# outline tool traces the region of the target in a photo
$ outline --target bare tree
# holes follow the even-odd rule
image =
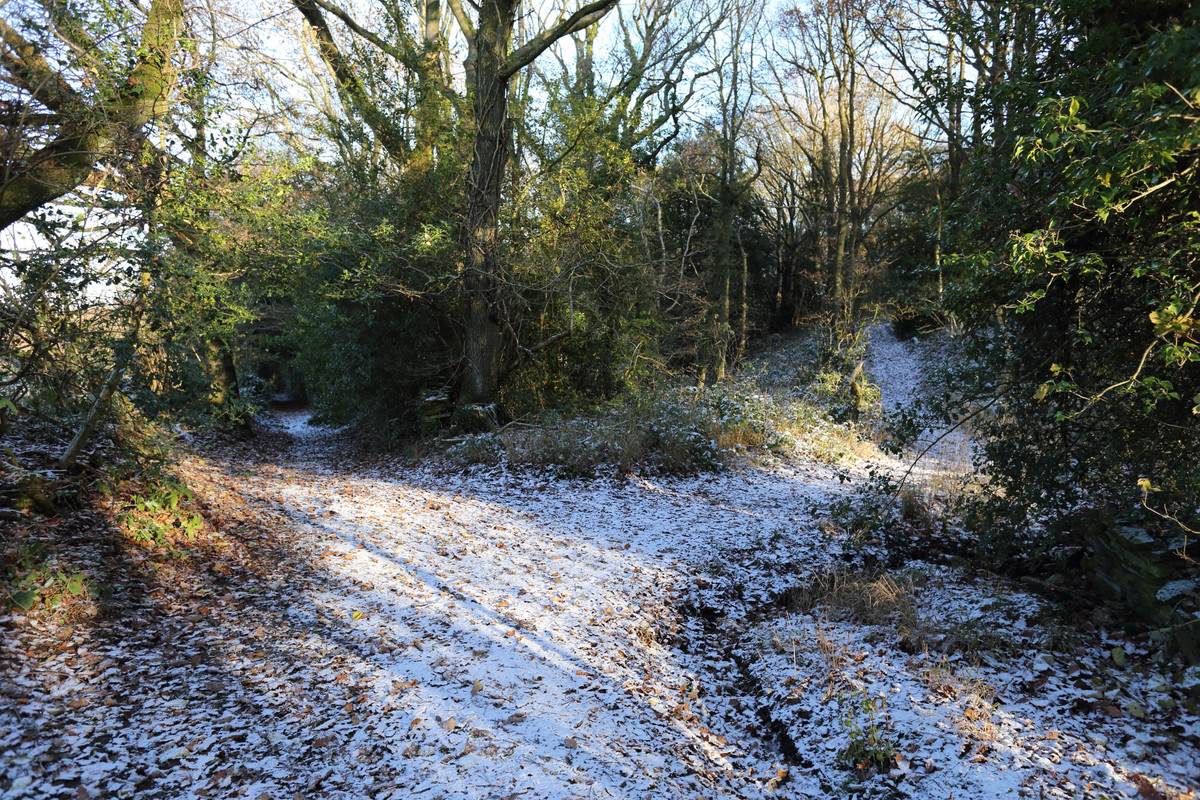
[[[825,263],[835,304],[846,305],[852,298],[851,288],[868,233],[890,209],[898,179],[904,172],[904,152],[912,142],[893,96],[880,88],[889,73],[875,64],[869,16],[879,10],[877,6],[840,0],[815,0],[785,11],[778,53],[784,68],[775,71],[779,93],[772,110],[789,129],[792,147],[778,151],[783,155],[803,157],[822,231],[821,260]]]
[[[784,328],[799,323],[806,308],[816,300],[817,291],[815,255],[819,238],[819,203],[813,198],[814,186],[809,163],[794,137],[788,116],[768,110],[759,120],[759,136],[763,146],[763,171],[756,187],[762,206],[763,225],[773,248],[774,290],[770,298],[774,326]]]
[[[737,224],[738,207],[750,192],[761,171],[761,151],[751,139],[753,107],[758,96],[755,72],[763,7],[755,0],[744,0],[731,5],[727,26],[721,36],[711,39],[708,47],[712,62],[712,99],[715,105],[712,123],[715,177],[710,197],[714,213],[713,247],[708,288],[705,342],[702,346],[699,377],[701,382],[723,380],[729,363],[739,357],[747,337],[747,313],[748,259]]]
[[[705,64],[701,54],[728,22],[732,3],[724,1],[715,3],[681,3],[668,0],[643,0],[627,12],[622,7],[618,9],[619,47],[610,67],[615,76],[605,98],[617,123],[619,143],[628,150],[640,149],[643,166],[652,164],[662,150],[681,133],[684,112],[692,106],[704,81],[710,78],[718,67],[710,61]]]
[[[964,167],[972,155],[991,140],[990,152],[994,167],[1007,162],[1013,144],[1007,134],[1008,122],[1018,97],[993,90],[1006,81],[1033,73],[1043,56],[1038,34],[1046,29],[1050,12],[1049,4],[1026,0],[1007,2],[984,2],[980,0],[878,0],[877,12],[866,18],[876,45],[888,56],[890,68],[897,69],[905,79],[880,85],[916,113],[928,150],[939,159],[945,185],[944,201],[951,202],[960,195]]]

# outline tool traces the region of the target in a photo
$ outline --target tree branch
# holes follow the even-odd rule
[[[0,64],[11,77],[14,84],[28,91],[33,98],[54,111],[76,111],[87,106],[86,102],[67,82],[37,51],[36,46],[26,40],[4,20],[0,18],[0,39],[3,49],[0,53]]]
[[[509,55],[501,72],[501,79],[508,79],[522,68],[530,63],[560,38],[583,29],[601,20],[616,4],[618,0],[596,0],[583,6],[565,19],[560,15],[559,20],[554,26],[543,32]]]
[[[476,30],[469,17],[467,16],[460,0],[448,0],[452,12],[464,36],[469,42],[474,40],[476,35]]]
[[[358,24],[350,14],[341,8],[325,0],[309,0],[340,20],[354,33],[372,44],[384,53],[394,58],[407,68],[416,71],[419,67],[418,60],[415,53],[405,51],[387,42],[377,35]]]
[[[13,29],[0,20],[0,34],[6,48],[0,59],[8,73],[28,82],[28,89],[39,101],[56,110],[61,107],[71,111],[74,126],[24,161],[24,168],[0,185],[0,231],[34,210],[74,190],[91,174],[98,159],[117,152],[122,133],[136,131],[167,112],[178,76],[174,63],[185,11],[183,0],[153,0],[142,30],[137,62],[116,97],[105,103],[89,104]]]
[[[403,131],[395,126],[380,110],[368,94],[353,67],[345,58],[338,47],[320,8],[327,5],[319,0],[293,0],[293,4],[308,22],[316,39],[319,54],[333,75],[339,93],[344,103],[358,112],[366,124],[376,135],[383,146],[392,157],[399,160],[405,159],[409,151],[409,142]]]

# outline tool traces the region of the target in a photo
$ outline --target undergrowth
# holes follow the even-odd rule
[[[108,604],[114,589],[104,577],[122,562],[130,549],[174,552],[194,540],[205,524],[193,492],[173,470],[176,452],[171,437],[160,424],[126,408],[119,423],[104,426],[77,464],[64,468],[49,454],[62,449],[59,432],[48,426],[26,428],[0,440],[4,456],[0,476],[0,510],[6,523],[0,531],[0,606],[20,612],[50,611],[69,620],[92,616],[100,605]]]
[[[707,387],[677,387],[636,395],[593,414],[577,416],[549,415],[537,421],[518,421],[499,431],[454,438],[446,457],[462,465],[504,463],[510,466],[551,469],[566,477],[585,477],[607,471],[685,474],[719,470],[732,454],[784,455],[798,447],[803,439],[826,438],[831,455],[851,450],[852,431],[827,421],[819,408],[811,404],[782,401],[760,391],[749,381]]]
[[[122,508],[114,515],[114,521],[127,536],[139,544],[165,545],[170,539],[193,539],[204,523],[203,516],[190,510],[195,495],[180,479],[167,475],[158,475],[147,481],[130,482],[120,487],[120,499],[113,497],[113,504]]]
[[[886,698],[867,694],[860,689],[840,692],[837,697],[839,707],[843,709],[842,724],[848,735],[848,743],[836,754],[842,763],[862,773],[888,769],[897,753],[895,738],[887,708]]]
[[[83,596],[90,589],[90,581],[86,573],[62,569],[55,551],[38,541],[18,541],[0,551],[0,586],[5,604],[27,611],[37,607],[56,608]]]
[[[995,590],[982,596],[974,618],[960,619],[931,604],[928,597],[931,592],[936,595],[937,581],[921,568],[901,571],[828,569],[810,576],[781,595],[778,602],[789,612],[831,622],[842,622],[895,632],[898,648],[911,654],[934,652],[959,655],[969,660],[984,658],[999,659],[1018,657],[1023,652],[998,623],[1023,615],[1020,606],[1009,601],[1003,591]],[[1053,625],[1053,620],[1031,617],[1029,622],[1049,632]],[[1055,642],[1043,640],[1040,646],[1053,648]]]

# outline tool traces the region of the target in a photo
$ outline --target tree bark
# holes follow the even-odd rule
[[[533,61],[556,40],[595,23],[615,5],[616,0],[600,0],[587,5],[531,39],[516,51],[510,52],[518,0],[486,0],[479,5],[478,24],[468,32],[473,44],[473,69],[468,70],[467,82],[473,94],[474,147],[466,181],[466,209],[465,256],[460,288],[464,330],[463,366],[459,390],[459,405],[491,404],[497,399],[502,372],[502,272],[498,250],[499,230],[498,222],[509,139],[507,109],[509,82],[516,72]]]
[[[461,284],[461,297],[464,313],[464,368],[460,393],[460,404],[493,403],[499,388],[501,341],[499,294],[498,215],[507,156],[507,108],[508,78],[503,75],[515,16],[515,4],[510,0],[491,0],[481,6],[476,41],[473,110],[475,125],[474,148],[466,182],[466,254]]]

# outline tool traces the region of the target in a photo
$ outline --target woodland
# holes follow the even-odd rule
[[[1188,0],[253,0],[3,0],[0,12],[0,785],[4,797],[966,797],[1196,797],[1200,772],[1200,214],[1200,11]]]

